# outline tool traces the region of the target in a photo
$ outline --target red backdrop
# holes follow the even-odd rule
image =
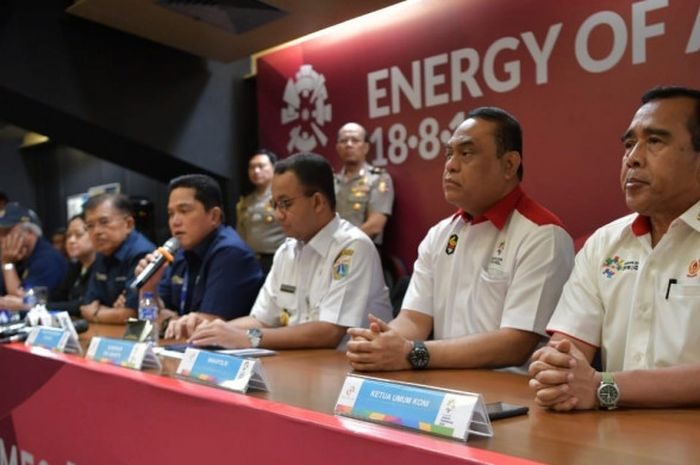
[[[393,177],[396,189],[395,213],[389,225],[386,246],[412,266],[417,245],[430,226],[456,209],[444,201],[440,180],[443,167],[442,144],[467,111],[481,105],[495,105],[510,111],[520,120],[524,131],[525,190],[561,217],[575,238],[627,212],[617,182],[622,151],[620,139],[637,107],[642,92],[661,83],[700,87],[700,0],[595,1],[591,0],[443,0],[398,4],[258,58],[257,83],[260,142],[283,156],[302,150],[311,150],[326,156],[338,168],[335,141],[338,128],[347,121],[356,121],[366,126],[374,141],[370,161],[386,167]]]

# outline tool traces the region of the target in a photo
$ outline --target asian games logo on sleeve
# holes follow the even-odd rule
[[[328,95],[324,76],[313,69],[311,65],[305,64],[299,68],[294,79],[288,79],[285,89],[283,99],[287,106],[281,110],[281,121],[282,125],[294,124],[289,133],[289,140],[286,148],[290,154],[299,151],[306,152],[311,151],[319,144],[324,147],[328,142],[328,138],[322,127],[332,119],[332,106],[327,102]]]
[[[604,277],[611,278],[619,272],[626,271],[637,271],[639,267],[639,262],[634,260],[630,260],[626,261],[618,256],[616,256],[605,259],[602,264],[602,273]]]

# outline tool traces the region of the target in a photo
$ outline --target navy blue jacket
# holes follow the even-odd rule
[[[252,250],[230,226],[220,226],[192,250],[179,252],[175,257],[173,264],[167,269],[158,287],[158,292],[166,308],[176,311],[181,315],[194,311],[215,315],[226,320],[248,315],[264,279],[263,274]]]

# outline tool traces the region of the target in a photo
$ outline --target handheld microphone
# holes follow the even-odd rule
[[[178,239],[173,237],[166,241],[164,245],[156,250],[156,255],[154,260],[148,264],[131,284],[130,288],[133,290],[138,290],[167,262],[172,263],[174,254],[179,250],[180,246]]]

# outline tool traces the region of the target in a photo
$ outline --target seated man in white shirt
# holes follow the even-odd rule
[[[379,318],[373,318],[369,328],[353,328],[348,331],[352,338],[348,345],[347,355],[354,369],[367,371],[436,368],[508,367],[523,365],[545,335],[545,328],[573,264],[573,244],[557,217],[525,195],[519,186],[522,175],[522,138],[520,124],[510,115],[499,108],[480,108],[471,112],[447,142],[443,186],[445,199],[460,209],[457,213],[433,226],[420,245],[411,281],[398,316],[388,324]],[[433,331],[434,340],[424,341]]]
[[[553,334],[550,344],[533,354],[530,385],[536,392],[536,400],[540,405],[560,411],[624,407],[667,407],[700,404],[700,222],[700,90],[676,87],[650,89],[642,98],[642,104],[622,138],[624,149],[622,160],[621,183],[627,206],[635,212],[602,227],[591,236],[577,256],[574,270],[547,329]],[[591,362],[598,348],[601,352],[602,373],[591,367]]]
[[[272,183],[272,204],[276,217],[288,238],[275,253],[272,267],[249,315],[228,322],[212,321],[198,325],[188,340],[197,345],[216,345],[228,348],[261,347],[272,349],[310,348],[344,348],[346,328],[368,323],[368,312],[391,315],[388,291],[384,283],[379,255],[371,239],[358,228],[339,217],[335,211],[335,198],[332,168],[326,159],[316,154],[298,154],[277,162]]]

